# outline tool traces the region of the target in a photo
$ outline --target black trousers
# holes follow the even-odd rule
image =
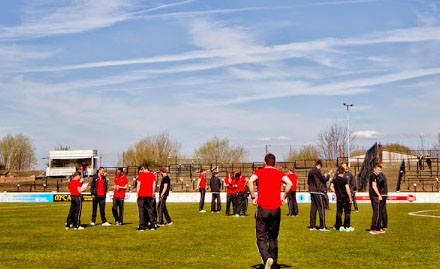
[[[386,204],[387,198],[386,196],[382,196],[382,199],[379,204],[380,204],[380,211],[381,227],[379,228],[387,228],[388,219],[387,214]]]
[[[288,196],[288,202],[289,214],[290,216],[295,215],[295,216],[298,215],[298,205],[296,197],[296,191],[291,191],[289,195]]]
[[[353,206],[356,211],[358,211],[358,207],[356,199],[356,193],[354,190],[352,193],[352,200]]]
[[[327,194],[328,193],[323,193],[324,204],[324,208],[328,210],[330,209],[329,204],[329,198]]]
[[[344,228],[349,228],[350,226],[351,209],[351,205],[349,202],[349,200],[343,201],[339,201],[338,199],[337,204],[336,224],[335,226],[337,230],[338,229],[342,226],[342,214],[344,211]]]
[[[206,189],[202,188],[199,189],[200,193],[200,198],[199,207],[199,211],[203,210],[205,199],[205,197]]]
[[[220,212],[221,210],[221,199],[219,191],[218,193],[212,193],[211,207],[211,211],[214,212]]]
[[[247,206],[247,193],[245,192],[239,192],[238,194],[237,201],[237,205],[238,211],[237,209],[237,214],[244,215],[246,214]]]
[[[156,222],[156,218],[154,214],[153,198],[151,197],[138,197],[137,201],[138,209],[139,223],[139,227],[145,228],[149,222],[151,226],[151,227],[155,227],[157,223]]]
[[[71,196],[71,205],[67,219],[66,223],[67,221],[66,227],[70,227],[71,223],[75,228],[78,228],[79,227],[81,223],[80,222],[82,207],[82,200],[81,196]]]
[[[316,225],[316,214],[317,210],[319,213],[320,223],[319,228],[323,228],[326,227],[325,220],[325,205],[324,196],[327,196],[323,194],[313,193],[311,193],[311,200],[310,221],[310,227],[315,227]]]
[[[159,223],[162,224],[164,223],[163,220],[164,215],[167,222],[168,223],[172,222],[172,221],[169,215],[166,204],[167,196],[165,196],[161,198],[160,197],[158,205],[159,219]]]
[[[230,208],[232,202],[233,209],[233,213],[235,213],[236,201],[237,195],[235,194],[227,194],[226,209],[226,214],[230,215]]]
[[[268,210],[260,207],[258,207],[255,214],[255,226],[256,232],[257,246],[264,265],[268,258],[272,258],[274,262],[271,268],[276,268],[278,252],[278,237],[280,225],[281,216],[281,212],[280,208],[272,210]]]
[[[156,221],[157,220],[158,214],[157,210],[156,199],[155,195],[151,198],[153,198],[153,203],[152,201],[153,209],[153,213],[155,217]]]
[[[98,205],[99,203],[100,213],[100,214],[102,222],[103,223],[107,222],[107,220],[105,216],[105,200],[106,200],[105,196],[97,196],[93,198],[92,213],[91,223],[92,222],[96,222],[97,210]]]
[[[245,192],[245,202],[243,206],[243,215],[246,215],[247,213],[248,206],[250,193],[249,192]]]
[[[115,221],[116,222],[123,223],[124,204],[124,198],[113,198],[113,202],[112,211]],[[118,211],[119,208],[119,213]]]
[[[376,230],[376,231],[380,230],[381,226],[381,219],[380,206],[380,202],[378,197],[374,197],[370,196],[371,203],[373,211],[371,227],[369,228],[372,230]]]

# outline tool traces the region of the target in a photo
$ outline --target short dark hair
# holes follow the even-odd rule
[[[165,173],[167,173],[167,168],[163,167],[161,169],[160,167],[160,172]]]
[[[205,169],[201,169],[200,172],[201,173],[205,171]]]
[[[142,166],[143,168],[149,170],[149,164],[148,163],[144,163]]]
[[[74,171],[73,177],[80,176],[81,176],[81,172],[77,171],[75,173]]]
[[[138,172],[142,170],[144,168],[142,166],[138,166]]]
[[[105,168],[101,166],[102,167],[99,167],[98,171],[102,169],[106,169]]]
[[[321,160],[317,160],[315,164],[315,166],[316,166],[320,165],[322,168],[323,165]]]
[[[292,167],[288,167],[288,170],[292,172],[296,171],[295,170],[294,166],[290,166]]]
[[[264,160],[267,165],[274,166],[276,162],[276,158],[274,154],[270,153],[266,154],[266,155]]]
[[[118,171],[123,172],[123,168],[121,167],[117,168]]]
[[[382,170],[382,165],[380,163],[376,163],[374,167],[375,168],[381,168]]]
[[[338,170],[338,174],[345,174],[345,169],[342,165],[340,167],[339,165],[337,172]]]

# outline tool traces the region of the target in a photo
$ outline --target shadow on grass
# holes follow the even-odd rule
[[[279,268],[290,268],[293,266],[282,264],[278,264],[274,267],[278,269]],[[262,264],[257,264],[259,265],[255,265],[251,266],[251,268],[258,269],[264,269],[264,265]]]

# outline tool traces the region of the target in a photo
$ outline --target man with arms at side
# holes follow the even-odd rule
[[[212,193],[211,208],[211,212],[214,213],[220,213],[221,211],[221,201],[220,194],[221,182],[217,175],[218,175],[218,171],[214,171],[212,176],[210,180],[210,188]]]
[[[308,184],[311,197],[310,222],[309,230],[316,230],[316,212],[319,212],[320,223],[319,230],[327,232],[328,230],[325,223],[325,201],[324,201],[327,189],[326,182],[329,181],[330,174],[334,171],[330,170],[329,174],[325,174],[324,177],[321,173],[322,163],[319,159],[315,164],[315,167],[309,171],[307,184]]]
[[[380,193],[382,197],[382,199],[380,202],[380,210],[381,226],[379,232],[384,233],[387,229],[388,220],[387,213],[386,203],[388,194],[388,190],[387,179],[384,173],[382,172],[379,177],[378,188]]]
[[[351,194],[348,180],[345,176],[347,170],[342,166],[340,166],[337,171],[337,175],[332,181],[330,187],[332,191],[336,194],[337,202],[337,209],[335,229],[340,231],[344,231],[351,232],[355,230],[350,225],[350,217],[352,198]],[[342,214],[344,210],[344,224],[342,227]]]
[[[290,179],[282,172],[275,168],[276,163],[276,159],[274,155],[270,153],[265,156],[265,167],[256,171],[251,177],[248,182],[248,186],[253,204],[258,206],[255,215],[255,228],[256,232],[257,246],[263,262],[265,269],[276,268],[278,253],[278,238],[281,216],[281,212],[280,207],[284,202],[288,195],[292,186]],[[255,197],[254,188],[254,184],[258,181],[258,198]],[[282,183],[286,184],[285,191],[282,198],[280,198]]]
[[[199,211],[200,213],[204,213],[207,212],[203,209],[204,207],[205,198],[206,188],[206,180],[205,176],[206,172],[204,169],[201,169],[198,177],[197,186],[198,186],[196,190],[199,190],[200,194]]]
[[[288,205],[289,211],[288,216],[298,216],[298,206],[296,196],[296,191],[298,178],[296,174],[294,172],[294,168],[293,166],[288,169],[288,176],[292,183],[292,186],[291,191],[288,197]]]
[[[244,216],[245,212],[246,205],[246,201],[245,200],[247,199],[246,194],[246,190],[245,186],[246,186],[248,180],[238,172],[237,173],[236,171],[235,176],[237,180],[237,188],[238,192],[237,197],[237,203],[235,215],[239,215]]]
[[[356,200],[356,193],[357,189],[356,178],[349,170],[350,170],[346,162],[344,162],[343,161],[342,166],[345,170],[345,173],[344,177],[347,178],[350,189],[352,201],[353,206],[355,210],[355,212],[358,212],[358,208]]]
[[[125,196],[126,191],[128,187],[128,180],[123,171],[123,168],[118,168],[117,173],[114,179],[114,190],[113,201],[112,212],[115,219],[115,225],[122,225],[123,223],[124,204]],[[119,213],[118,211],[119,208]]]
[[[378,182],[380,181],[380,175],[382,171],[382,166],[379,164],[375,164],[373,171],[370,176],[369,181],[369,195],[373,211],[371,227],[370,228],[370,234],[376,235],[381,233],[381,228],[380,230],[381,224],[380,203],[383,198],[379,190]]]
[[[81,230],[85,229],[80,225],[81,212],[82,206],[82,202],[81,191],[82,193],[80,178],[81,180],[81,172],[75,172],[73,177],[71,181],[69,182],[69,186],[71,201],[71,205],[69,213],[67,218],[67,222],[65,228],[67,230],[69,229],[71,224],[74,228],[74,230]]]
[[[100,167],[96,176],[92,179],[91,186],[92,203],[92,214],[90,226],[94,226],[96,221],[97,211],[98,204],[99,206],[101,219],[102,221],[102,226],[110,226],[110,223],[108,223],[105,215],[106,195],[108,188],[108,181],[105,175],[105,169],[102,167]]]
[[[166,224],[163,221],[163,220],[164,215],[167,222],[167,225],[172,225],[173,223],[169,215],[166,204],[166,201],[170,191],[171,186],[170,183],[170,179],[167,174],[167,169],[163,167],[163,168],[160,169],[160,173],[162,177],[159,193],[159,202],[158,207],[159,207],[158,211],[159,215],[159,224],[157,225],[162,226]]]
[[[230,214],[230,207],[232,202],[233,209],[233,213],[235,213],[236,201],[238,189],[237,181],[233,172],[231,172],[228,177],[226,177],[224,181],[225,183],[227,195],[226,208],[225,216],[229,216]]]

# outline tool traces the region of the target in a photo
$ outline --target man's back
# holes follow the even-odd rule
[[[258,178],[259,183],[258,188],[258,205],[263,208],[271,210],[281,207],[281,199],[280,195],[281,191],[281,185],[282,179],[285,174],[279,170],[272,166],[267,166],[263,168],[256,171],[255,174]]]

